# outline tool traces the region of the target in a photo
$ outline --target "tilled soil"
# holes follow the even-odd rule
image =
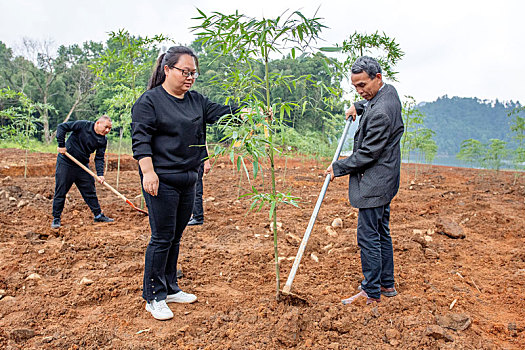
[[[356,243],[357,212],[347,201],[347,178],[338,178],[330,185],[291,290],[302,298],[286,297],[276,300],[276,277],[273,246],[267,211],[249,211],[250,201],[237,197],[251,187],[245,176],[241,178],[228,159],[219,159],[205,179],[205,225],[186,228],[182,242],[180,264],[184,274],[179,283],[185,291],[195,293],[199,299],[192,305],[170,304],[175,319],[162,322],[154,320],[145,309],[141,294],[144,254],[149,238],[148,218],[133,209],[103,186],[98,185],[98,196],[105,214],[116,219],[112,224],[94,224],[92,215],[75,187],[70,191],[59,230],[50,229],[54,180],[55,154],[29,154],[28,178],[24,179],[24,150],[2,149],[0,158],[0,348],[15,349],[416,349],[525,349],[525,179],[512,173],[433,166],[419,166],[403,165],[401,188],[391,207],[391,228],[394,246],[397,297],[382,297],[381,303],[367,306],[363,297],[352,305],[342,305],[341,300],[355,294],[361,279],[359,249]],[[329,161],[285,158],[278,160],[277,182],[281,191],[289,191],[300,197],[300,207],[284,206],[278,208],[278,235],[281,289],[286,280],[324,180],[323,172]],[[130,156],[123,156],[118,190],[137,204],[140,186],[136,163]],[[110,155],[106,180],[116,188],[116,155]],[[266,188],[270,181],[268,170],[253,185]],[[327,229],[336,218],[342,219],[343,227]]]

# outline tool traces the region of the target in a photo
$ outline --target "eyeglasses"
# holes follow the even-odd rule
[[[199,73],[197,72],[193,72],[187,71],[185,70],[174,66],[175,67],[171,67],[174,68],[178,70],[182,72],[180,73],[185,77],[190,77],[190,76],[194,79],[196,79],[199,75]]]

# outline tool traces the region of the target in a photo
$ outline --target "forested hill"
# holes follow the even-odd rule
[[[459,152],[462,141],[470,138],[475,139],[483,143],[487,143],[491,139],[500,139],[509,143],[510,148],[514,148],[510,126],[511,119],[507,114],[513,109],[519,106],[519,102],[505,102],[481,100],[476,98],[466,98],[454,97],[450,98],[446,95],[430,103],[426,102],[420,103],[417,108],[426,115],[424,123],[426,127],[431,129],[435,132],[434,139],[438,146],[438,154],[456,155]]]

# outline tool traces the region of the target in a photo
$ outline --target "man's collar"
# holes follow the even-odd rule
[[[387,85],[387,84],[383,82],[382,86],[380,88],[374,97],[369,101],[367,101],[367,104],[370,103],[374,104],[380,94],[382,89]]]

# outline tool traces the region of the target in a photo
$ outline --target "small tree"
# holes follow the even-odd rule
[[[482,168],[487,167],[485,162],[486,158],[485,154],[486,154],[485,146],[479,141],[474,139],[468,139],[461,142],[460,151],[456,156],[459,160],[463,160],[472,166],[476,165]]]
[[[0,92],[0,100],[4,100],[6,105],[10,106],[0,111],[0,119],[7,119],[6,125],[1,127],[0,132],[1,138],[15,142],[20,148],[25,150],[24,169],[24,178],[27,178],[27,161],[28,153],[31,147],[30,144],[31,137],[36,133],[37,129],[36,123],[40,120],[36,115],[38,111],[54,110],[50,104],[37,103],[28,98],[23,92],[16,92],[10,89],[2,89]]]
[[[352,34],[340,45],[339,44],[334,47],[324,47],[319,50],[326,52],[340,52],[346,56],[342,64],[334,59],[333,61],[338,69],[338,73],[348,78],[351,66],[358,58],[364,55],[369,55],[375,57],[382,68],[384,77],[393,81],[397,81],[396,77],[397,73],[394,69],[395,65],[401,60],[404,54],[399,45],[394,38],[391,38],[384,33],[380,34],[377,31],[373,34],[366,34],[355,32]]]
[[[525,117],[521,114],[525,111],[525,107],[522,106],[515,109],[508,114],[508,116],[513,118],[511,122],[511,130],[514,134],[513,138],[517,143],[517,147],[514,152],[513,156],[513,160],[514,166],[517,171],[521,171],[525,170]],[[519,176],[519,172],[516,172],[514,183],[515,184]]]
[[[402,158],[406,158],[408,163],[410,160],[410,151],[414,150],[414,142],[417,136],[418,131],[423,124],[424,114],[419,111],[416,107],[416,103],[415,99],[411,96],[404,96],[408,99],[403,102],[402,112],[402,116],[405,129],[404,133],[401,140],[401,150]]]
[[[424,161],[431,164],[437,152],[437,145],[433,138],[435,134],[433,130],[424,127],[424,121],[425,115],[417,108],[415,99],[411,96],[406,96],[407,100],[403,102],[402,114],[405,130],[401,140],[401,150],[402,158],[406,158],[409,163],[411,152],[416,152],[416,163]],[[417,177],[418,168],[416,164],[415,169],[415,176]]]
[[[226,100],[233,99],[248,106],[250,111],[242,116],[230,116],[223,119],[223,134],[231,141],[229,147],[216,147],[216,154],[229,154],[233,163],[237,154],[236,164],[239,171],[243,169],[248,179],[251,179],[246,164],[246,159],[252,163],[254,180],[262,167],[263,159],[268,159],[270,164],[271,188],[269,192],[262,192],[252,184],[250,193],[245,194],[252,202],[251,209],[259,210],[267,204],[269,208],[269,218],[273,223],[274,254],[276,271],[276,298],[280,296],[280,281],[277,240],[277,207],[282,204],[297,205],[291,193],[282,193],[277,190],[275,171],[275,154],[280,152],[277,141],[278,137],[285,134],[281,132],[287,127],[285,121],[290,118],[291,112],[298,104],[291,101],[277,101],[272,98],[272,90],[281,87],[292,89],[299,80],[308,78],[288,76],[280,72],[270,72],[271,55],[282,53],[289,50],[292,58],[296,59],[297,55],[309,55],[311,46],[319,37],[319,33],[323,27],[318,18],[307,18],[301,13],[297,11],[271,19],[260,19],[250,18],[238,13],[227,15],[216,12],[208,16],[200,10],[197,19],[202,23],[192,28],[197,32],[202,44],[210,47],[217,56],[229,55],[233,54],[236,59],[236,64],[226,71],[229,82],[236,82],[225,86],[235,86],[236,96],[231,96]],[[260,65],[263,69],[261,77],[256,70]]]
[[[506,147],[507,143],[499,139],[490,139],[490,143],[487,145],[486,152],[486,161],[489,167],[494,170],[498,172],[503,164],[503,161],[508,154],[509,151]]]
[[[417,130],[417,132],[411,145],[413,150],[416,152],[416,156],[415,177],[417,178],[418,167],[417,164],[425,162],[430,163],[432,162],[437,152],[437,143],[431,138],[436,134],[430,129],[426,128],[422,128]]]

